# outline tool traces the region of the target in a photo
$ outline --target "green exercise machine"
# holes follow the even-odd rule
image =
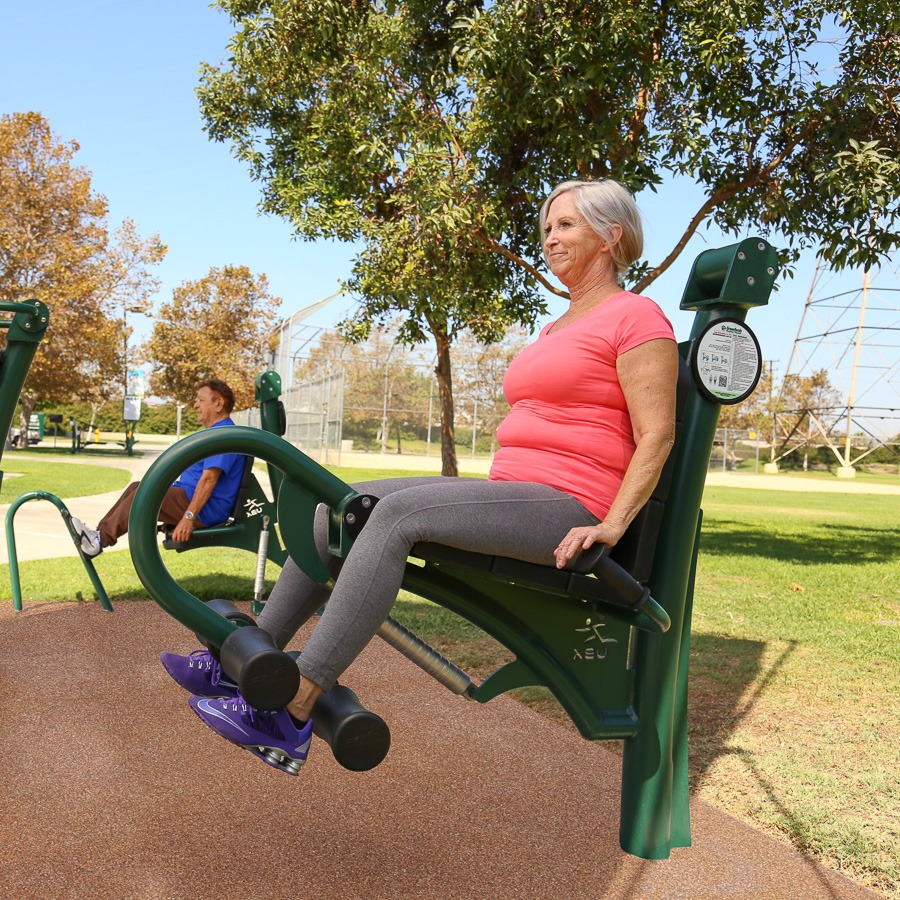
[[[516,658],[479,683],[390,617],[378,634],[456,694],[481,703],[516,687],[541,684],[552,691],[585,738],[623,741],[620,843],[625,851],[646,859],[665,859],[672,848],[690,845],[687,751],[687,690],[691,610],[702,513],[700,503],[721,404],[738,402],[753,392],[762,369],[759,343],[744,322],[748,308],[767,305],[777,272],[776,253],[766,241],[754,237],[724,248],[706,251],[696,258],[680,307],[696,313],[690,338],[679,346],[678,435],[655,493],[614,549],[590,548],[567,571],[430,544],[414,546],[402,587],[467,618],[508,648]],[[240,452],[262,459],[278,471],[277,502],[279,529],[286,551],[306,574],[324,585],[331,577],[316,552],[312,537],[313,515],[320,502],[329,508],[329,550],[344,557],[365,524],[376,498],[360,494],[270,431],[236,427],[191,435],[161,455],[144,478],[136,498],[129,527],[131,552],[139,576],[153,599],[212,649],[249,704],[264,710],[278,709],[292,699],[300,682],[297,667],[250,618],[225,607],[204,604],[181,587],[164,568],[157,544],[155,514],[171,481],[187,466],[213,453]],[[372,727],[376,749],[355,768],[371,768],[387,750],[382,729]],[[338,703],[331,711],[331,725],[344,714]]]
[[[45,304],[35,299],[19,303],[0,303],[0,313],[12,314],[12,318],[0,320],[0,329],[6,329],[6,342],[0,358],[0,434],[5,435],[9,432],[22,388],[35,355],[49,323],[49,311]],[[11,582],[15,611],[22,611],[22,598],[14,530],[14,519],[19,507],[31,500],[47,500],[56,506],[76,547],[80,547],[80,538],[73,529],[69,511],[58,497],[46,491],[32,491],[21,495],[11,505],[6,516],[6,533]],[[103,608],[110,611],[112,607],[91,560],[78,551]]]

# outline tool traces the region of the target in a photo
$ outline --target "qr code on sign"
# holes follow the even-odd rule
[[[727,387],[727,376],[721,373],[718,377],[718,387]]]

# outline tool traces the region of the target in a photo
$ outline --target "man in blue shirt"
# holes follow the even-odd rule
[[[158,521],[173,527],[172,540],[187,541],[195,528],[215,525],[225,521],[231,516],[243,474],[246,457],[239,454],[219,454],[195,464],[185,471],[168,490],[159,511]],[[96,557],[105,548],[112,546],[127,532],[129,514],[139,482],[133,482],[126,490],[100,522],[96,530],[88,527],[75,517],[71,519],[72,526],[80,538],[80,550],[86,557]],[[199,385],[194,408],[202,425],[206,428],[235,425],[229,417],[235,403],[233,391],[223,380],[211,379]]]

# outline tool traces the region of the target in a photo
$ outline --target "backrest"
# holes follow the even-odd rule
[[[655,548],[674,471],[687,401],[693,382],[687,363],[679,355],[679,367],[676,391],[676,414],[675,441],[663,468],[657,485],[648,501],[637,515],[610,554],[611,558],[628,571],[639,582],[646,583],[650,576]]]
[[[254,461],[254,457],[250,456],[245,456],[245,462],[241,480],[232,511],[227,524],[232,524],[246,517],[246,511],[245,507],[250,484],[252,479],[252,472]]]

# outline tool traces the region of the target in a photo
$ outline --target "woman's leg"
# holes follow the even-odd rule
[[[288,710],[302,720],[321,691],[328,690],[375,634],[389,612],[399,590],[409,551],[416,542],[433,541],[465,550],[506,556],[552,566],[554,549],[571,527],[596,524],[597,520],[571,496],[544,485],[462,478],[436,480],[396,487],[382,498],[347,556],[325,610],[299,660],[302,679],[300,692]]]
[[[332,585],[321,585],[305,574],[289,557],[256,623],[271,635],[277,647],[284,649],[300,629],[331,597]],[[423,476],[419,477],[396,478],[352,484],[359,493],[368,494],[382,498],[393,492],[411,487],[458,480],[439,476]],[[314,527],[314,538],[318,554],[336,580],[344,560],[329,554],[327,548],[327,529],[328,509],[321,505],[316,512]]]

